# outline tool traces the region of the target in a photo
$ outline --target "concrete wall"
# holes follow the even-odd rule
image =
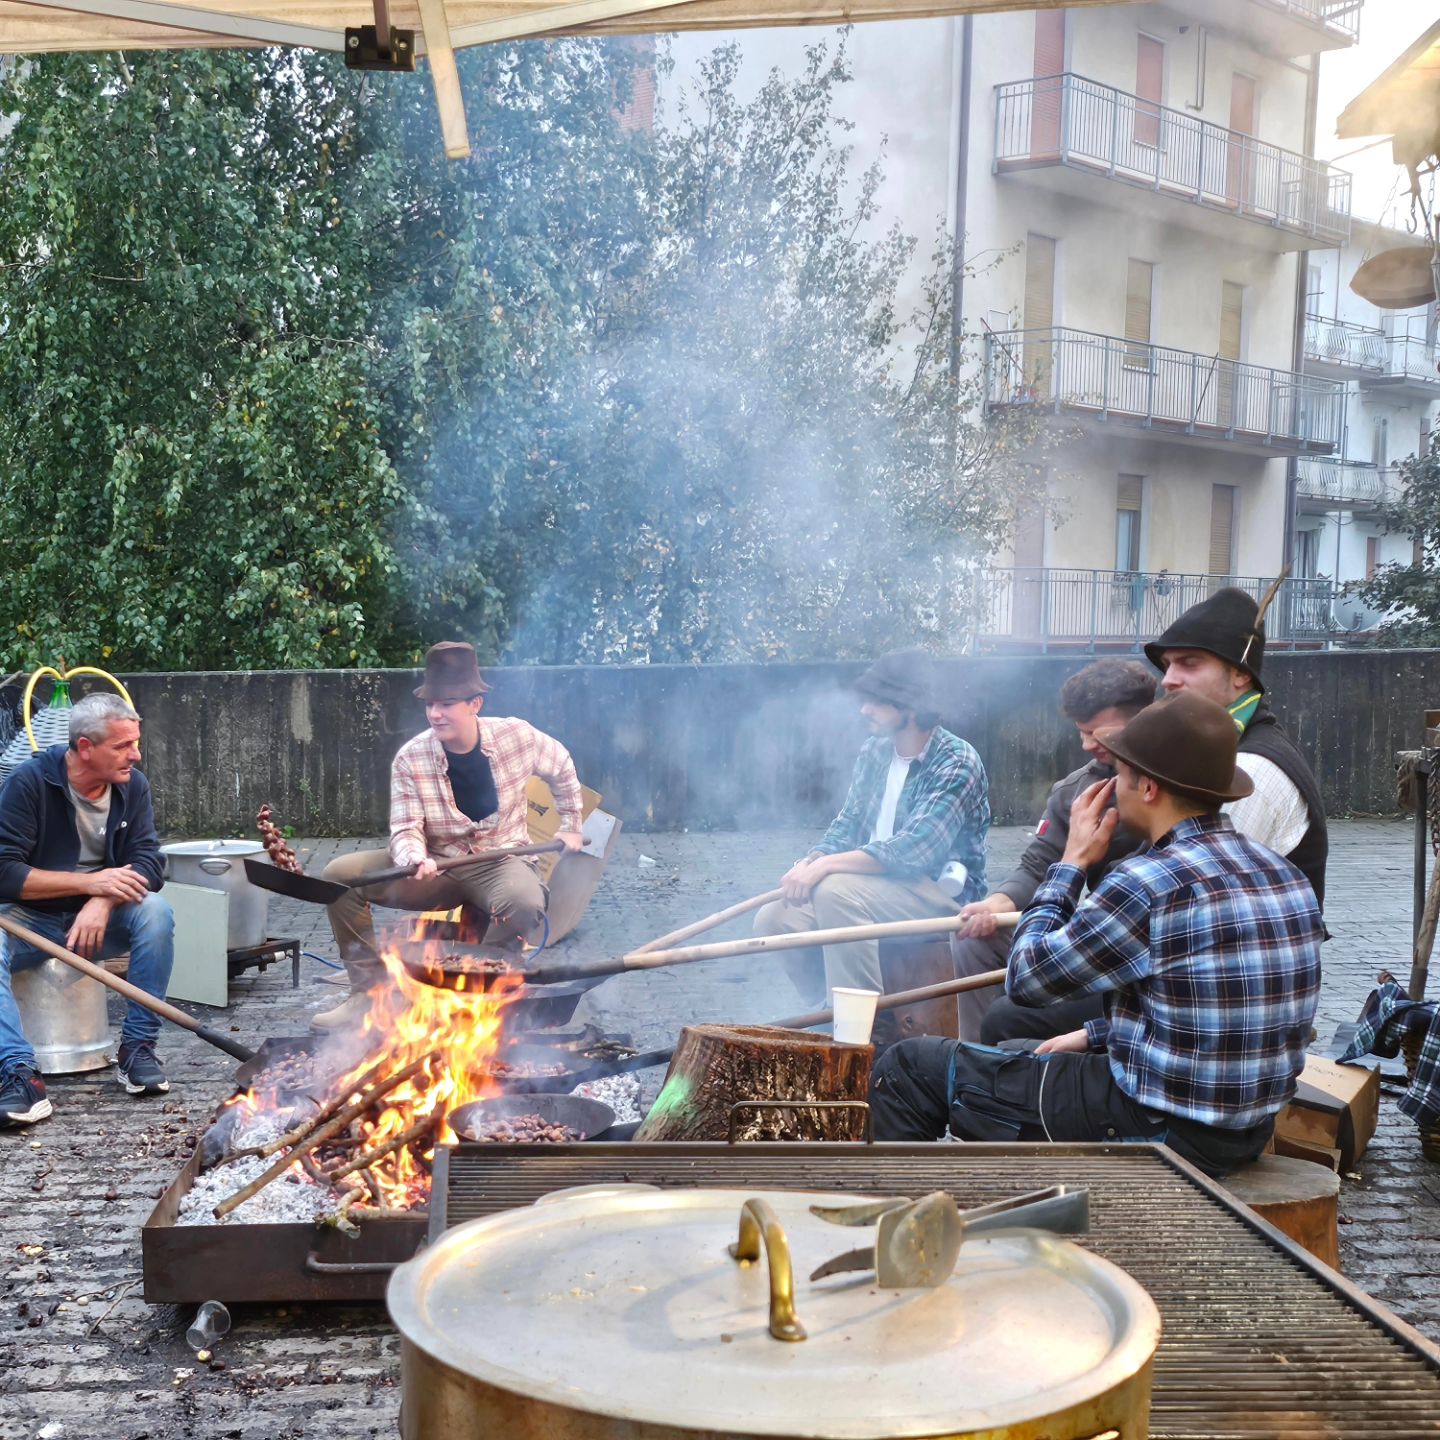
[[[537,667],[493,672],[492,712],[525,715],[571,747],[581,776],[633,830],[760,828],[825,824],[837,808],[864,731],[854,694],[843,688],[858,666]],[[174,835],[250,833],[255,811],[267,799],[301,833],[375,834],[387,826],[389,761],[401,743],[424,726],[411,672],[319,672],[126,676],[145,721],[143,746],[162,828]],[[1393,751],[1419,743],[1422,710],[1440,697],[1440,651],[1275,655],[1267,662],[1278,707],[1312,761],[1334,812],[1384,813],[1393,809]],[[1044,657],[946,661],[946,721],[975,744],[988,768],[997,821],[1022,823],[1038,815],[1049,784],[1081,761],[1073,729],[1055,713],[1059,684],[1083,659]]]

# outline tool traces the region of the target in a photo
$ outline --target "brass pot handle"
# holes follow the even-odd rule
[[[793,1272],[787,1236],[770,1204],[761,1198],[753,1197],[744,1202],[740,1215],[738,1238],[728,1251],[737,1261],[758,1261],[761,1257],[761,1239],[767,1260],[770,1291],[769,1329],[772,1336],[780,1341],[795,1342],[808,1338],[795,1310]]]

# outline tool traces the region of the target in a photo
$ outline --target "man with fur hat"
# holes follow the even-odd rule
[[[1169,1145],[1211,1175],[1222,1176],[1262,1154],[1278,1112],[1294,1095],[1319,995],[1322,922],[1314,890],[1296,866],[1239,833],[1220,807],[1253,793],[1253,783],[1236,762],[1238,733],[1225,709],[1200,695],[1181,695],[1100,736],[1115,762],[1116,777],[1091,785],[1076,800],[1062,860],[1051,868],[1018,926],[1008,961],[1007,993],[1034,1005],[1083,993],[1103,996],[1104,1017],[1028,1052],[1012,1052],[931,1037],[903,1041],[877,1062],[870,1098],[877,1140],[938,1139],[948,1130],[960,1140],[1142,1141]],[[1086,872],[1104,858],[1118,823],[1147,836],[1151,848],[1120,861],[1083,900]]]
[[[1289,859],[1307,876],[1323,909],[1329,840],[1323,803],[1312,769],[1267,705],[1262,674],[1265,645],[1263,611],[1250,594],[1228,586],[1187,610],[1158,639],[1144,647],[1147,658],[1162,672],[1161,686],[1166,695],[1199,694],[1227,708],[1239,736],[1239,765],[1252,780],[1252,794],[1226,809],[1237,830]]]
[[[823,837],[779,879],[782,898],[763,907],[756,916],[755,934],[767,935],[954,914],[956,898],[937,882],[944,871],[958,877],[962,903],[985,895],[986,834],[990,823],[987,776],[973,747],[941,726],[935,705],[933,663],[923,651],[912,649],[883,655],[855,681],[872,737],[862,747],[844,804]],[[787,952],[787,965],[797,989],[806,1000],[820,1005],[836,985],[882,991],[878,940]]]
[[[540,928],[546,904],[545,890],[531,861],[511,856],[438,872],[436,859],[529,844],[526,789],[532,775],[539,775],[550,786],[561,818],[558,838],[570,851],[581,848],[581,791],[571,756],[561,743],[518,717],[482,718],[484,695],[491,688],[481,677],[474,648],[465,643],[441,642],[426,652],[424,683],[414,691],[424,702],[429,729],[403,745],[392,763],[389,851],[362,851],[336,858],[323,872],[326,879],[349,884],[362,875],[390,865],[416,867],[412,877],[349,892],[328,908],[331,926],[351,984],[351,996],[338,1007],[312,1017],[312,1026],[330,1031],[359,1023],[369,1010],[368,992],[386,976],[375,945],[369,901],[415,912],[464,905],[490,918],[484,937],[488,944],[518,947]]]

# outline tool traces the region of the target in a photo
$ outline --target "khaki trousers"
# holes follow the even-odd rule
[[[356,989],[366,989],[384,974],[375,941],[370,903],[411,911],[448,910],[462,904],[491,917],[484,941],[502,947],[540,932],[547,896],[535,868],[515,856],[457,867],[427,880],[402,879],[350,892],[327,909],[338,950]],[[367,850],[338,857],[324,869],[323,879],[349,884],[366,873],[392,866],[387,850]]]
[[[954,900],[929,878],[903,879],[883,875],[837,874],[820,881],[806,904],[796,906],[783,901],[772,901],[757,912],[753,928],[756,935],[799,934],[808,930],[954,915],[959,909]],[[834,945],[781,952],[791,979],[802,999],[820,1009],[827,1004],[830,991],[837,986],[883,991],[878,940],[863,940]]]

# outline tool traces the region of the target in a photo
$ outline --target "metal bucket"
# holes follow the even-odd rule
[[[107,1017],[106,986],[50,957],[40,964],[13,971],[11,979],[25,1037],[34,1049],[41,1074],[75,1074],[101,1069],[110,1063],[111,1041]]]
[[[265,847],[258,842],[234,840],[212,840],[168,844],[161,847],[166,860],[167,877],[177,882],[223,892],[229,895],[227,949],[233,950],[258,946],[268,938],[268,894],[249,882],[242,863],[244,858],[262,855]]]

